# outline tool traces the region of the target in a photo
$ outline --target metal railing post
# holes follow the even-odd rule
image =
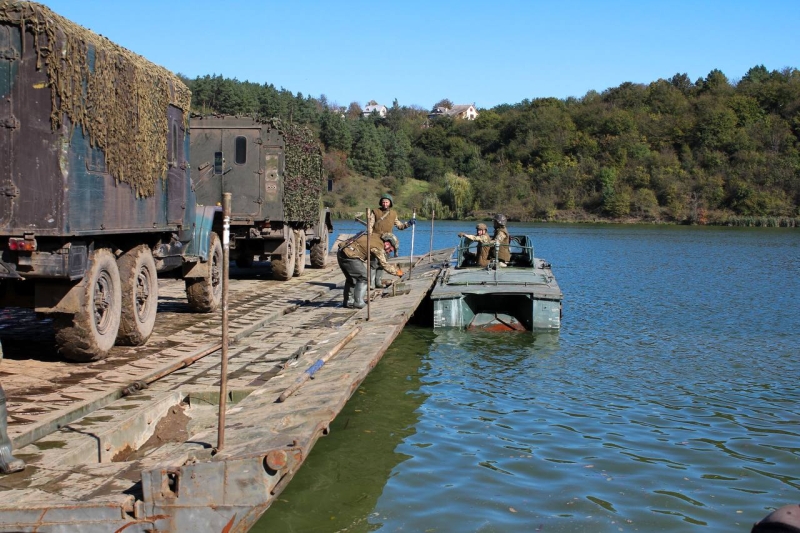
[[[230,239],[231,193],[223,193],[222,205],[223,211],[223,250],[222,273],[222,333],[219,410],[217,452],[221,451],[224,447],[225,427],[225,414],[227,403],[227,378],[228,346],[229,342],[228,331],[228,291],[230,248],[229,243]]]

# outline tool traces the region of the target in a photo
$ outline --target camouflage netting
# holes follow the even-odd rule
[[[283,134],[286,146],[285,151],[284,204],[286,220],[302,221],[310,225],[315,224],[318,219],[324,182],[321,150],[310,129],[293,124],[282,123],[279,119],[274,118],[267,121],[271,126],[277,129]]]
[[[47,7],[29,2],[0,0],[0,21],[16,25],[32,34],[37,54],[37,69],[46,71],[51,91],[51,126],[55,132],[64,125],[67,117],[73,127],[80,126],[93,144],[104,151],[108,171],[119,182],[128,183],[140,197],[153,196],[157,179],[166,176],[167,166],[168,105],[173,105],[185,111],[190,109],[191,94],[188,88],[171,72],[54,13]]]

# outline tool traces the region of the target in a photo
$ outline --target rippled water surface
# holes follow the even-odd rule
[[[549,259],[565,296],[561,334],[476,334],[408,326],[332,425],[332,433],[319,441],[300,473],[252,531],[309,532],[470,532],[545,531],[582,532],[645,531],[749,531],[751,524],[779,505],[800,502],[800,305],[800,232],[793,230],[664,227],[515,225],[510,230],[533,236],[537,256]],[[437,224],[433,248],[450,246],[454,234],[470,225]],[[431,232],[421,224],[415,235],[415,255],[428,251]],[[399,233],[405,251],[410,247],[409,231]],[[351,233],[356,227],[339,223],[338,230]]]

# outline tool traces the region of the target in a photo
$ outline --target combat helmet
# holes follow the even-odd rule
[[[387,233],[383,233],[380,237],[382,241],[390,243],[394,249],[396,254],[399,249],[399,242],[397,238],[393,233],[388,232]]]
[[[379,206],[383,199],[388,199],[390,203],[390,208],[393,207],[393,200],[392,196],[388,193],[383,193],[385,194],[382,194],[379,200]]]
[[[495,227],[504,226],[506,226],[507,221],[507,217],[503,214],[499,213],[494,216],[493,221]]]
[[[753,526],[751,533],[789,532],[795,532],[800,531],[800,505],[796,504],[790,504],[779,508],[768,515]]]
[[[478,223],[476,226],[476,230],[481,230],[488,231],[487,225],[484,223]]]

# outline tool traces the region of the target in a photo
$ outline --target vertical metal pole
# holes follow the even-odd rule
[[[432,209],[431,218],[431,232],[430,243],[429,262],[433,262],[432,261],[433,241],[434,229],[435,209]]]
[[[371,260],[370,253],[372,229],[370,208],[366,208],[367,228],[367,284],[366,298],[367,312],[367,316],[366,320],[369,321],[371,312],[370,297],[372,289],[371,284]]]
[[[410,253],[410,263],[408,273],[408,280],[412,279],[411,278],[411,273],[414,264],[413,259],[414,247],[416,219],[416,212],[415,209],[412,213],[412,220],[414,220],[414,224],[412,226],[411,248]]]
[[[494,246],[495,250],[494,271],[494,281],[497,282],[498,273],[499,261],[499,248],[500,246],[499,241],[495,241],[495,245]]]
[[[223,209],[223,250],[222,273],[222,337],[221,360],[218,433],[217,452],[221,451],[224,447],[225,417],[227,398],[227,378],[228,346],[229,342],[228,333],[228,296],[229,262],[230,219],[231,215],[231,193],[223,193],[222,205]]]

